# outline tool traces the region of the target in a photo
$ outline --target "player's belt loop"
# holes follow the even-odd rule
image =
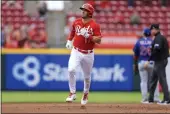
[[[92,53],[94,51],[92,50],[88,50],[88,53]]]

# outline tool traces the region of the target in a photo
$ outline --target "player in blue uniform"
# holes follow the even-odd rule
[[[136,43],[133,49],[134,53],[134,58],[136,62],[136,67],[134,68],[138,68],[140,77],[140,85],[142,97],[142,99],[141,103],[147,103],[148,99],[148,90],[149,80],[152,74],[154,63],[153,61],[150,61],[150,63],[147,68],[144,68],[144,65],[145,63],[148,59],[151,54],[150,51],[151,49],[152,39],[150,38],[151,34],[150,29],[146,28],[145,30],[144,28],[143,36],[145,37],[140,38]],[[159,94],[158,85],[155,91],[154,98],[155,103],[156,102],[157,102],[161,101],[159,99]]]

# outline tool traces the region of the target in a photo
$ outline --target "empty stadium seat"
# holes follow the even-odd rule
[[[102,32],[107,33],[112,33],[117,32],[122,33],[123,31],[129,33],[142,31],[144,27],[149,27],[151,23],[155,23],[156,22],[160,23],[160,28],[165,31],[164,32],[166,36],[169,35],[170,35],[170,32],[167,32],[168,30],[170,31],[170,7],[161,7],[161,3],[160,0],[152,0],[151,3],[152,6],[144,6],[144,4],[142,0],[135,0],[135,7],[127,7],[127,0],[112,0],[114,1],[110,1],[111,5],[110,12],[104,12],[102,8],[100,12],[101,13],[96,13],[95,16],[96,21],[101,24],[101,26]],[[136,26],[135,24],[134,26],[130,24],[130,17],[133,13],[133,11],[138,11],[139,14],[141,18],[141,24]],[[114,15],[118,12],[116,11],[120,11],[124,12],[122,13],[125,18],[125,24],[121,24],[115,23],[113,25]],[[96,5],[96,7],[100,9],[100,1],[95,1]],[[169,1],[168,3],[170,3]]]
[[[14,29],[18,29],[23,25],[27,24],[28,25],[34,24],[37,25],[37,28],[42,29],[46,30],[45,29],[45,24],[44,20],[41,20],[37,18],[36,19],[32,19],[24,9],[24,0],[15,0],[16,4],[17,2],[19,6],[20,5],[22,7],[9,7],[7,4],[8,1],[6,0],[5,1],[3,0],[1,4],[2,9],[1,10],[2,14],[1,12],[2,25],[1,28],[5,28],[3,27],[6,26],[8,24],[12,24]]]
[[[31,20],[29,19],[31,19],[26,11],[24,11],[24,0],[17,0],[16,2],[20,4],[22,7],[20,8],[15,7],[11,8],[12,7],[7,7],[6,2],[7,4],[7,1],[3,1],[1,5],[2,5],[2,11],[1,15],[3,19],[3,22],[4,24],[11,23],[15,25],[17,23],[22,24],[20,25],[28,23],[26,24],[32,24],[36,23],[40,24],[45,22],[41,20],[39,20],[37,19],[33,21]]]

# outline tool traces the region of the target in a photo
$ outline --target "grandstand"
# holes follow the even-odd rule
[[[128,3],[127,0],[108,0],[108,6],[109,6],[107,11],[103,10],[105,8],[102,8],[102,1],[99,1],[87,0],[84,2],[90,3],[101,12],[96,12],[94,16],[97,22],[101,24],[102,33],[105,34],[125,33],[130,34],[141,32],[145,27],[149,27],[152,23],[156,22],[160,24],[160,28],[163,35],[164,34],[168,39],[170,43],[170,1],[167,2],[167,7],[162,6],[161,4],[161,0],[149,0],[152,2],[148,5],[144,5],[143,0],[135,0],[134,3],[134,7],[128,7]],[[130,18],[134,11],[136,11],[138,12],[141,19],[140,20],[140,24],[136,24],[132,25],[130,22]],[[115,14],[118,12],[121,12],[122,16],[124,16],[124,22],[122,23],[114,23],[115,18]],[[81,17],[81,15],[73,12],[71,12],[67,14],[68,18],[73,16],[74,17]]]
[[[6,40],[4,45],[4,47],[14,48],[18,48],[21,46],[15,45],[15,40],[17,40],[19,42],[17,39],[11,37],[14,37],[12,34],[15,30],[20,30],[22,26],[27,26],[27,28],[31,27],[30,28],[27,32],[29,38],[27,39],[32,40],[34,40],[30,42],[36,41],[34,43],[38,45],[39,44],[38,40],[39,41],[43,43],[46,43],[46,38],[40,38],[39,30],[44,31],[45,29],[45,20],[40,18],[30,16],[24,8],[24,0],[19,0],[15,1],[2,1],[1,5],[2,11],[1,10],[2,24],[1,29],[4,30],[7,26],[11,25],[12,26],[12,30],[7,34],[5,36]],[[8,37],[10,37],[9,39],[12,39],[12,42],[7,42],[10,41],[6,39],[8,39]],[[40,47],[41,43],[39,46],[35,46],[36,48]],[[21,39],[18,40],[22,40],[22,37]],[[33,27],[34,29],[34,30],[32,29]],[[30,30],[31,29],[33,30]]]
[[[144,29],[143,28],[147,27],[152,23],[156,22],[160,24],[161,32],[167,37],[169,42],[170,42],[170,1],[167,1],[166,7],[161,5],[161,0],[150,0],[151,2],[147,4],[145,3],[141,0],[134,0],[134,6],[128,6],[128,4],[127,0],[107,0],[103,2],[101,1],[86,0],[83,2],[88,2],[90,3],[95,7],[96,11],[94,15],[94,19],[101,25],[102,34],[136,34],[142,31]],[[3,31],[7,25],[12,25],[14,30],[21,28],[24,25],[31,29],[34,28],[33,33],[28,33],[32,30],[28,29],[27,32],[28,36],[32,43],[37,44],[38,40],[35,40],[39,38],[38,30],[47,30],[47,27],[45,23],[46,20],[36,16],[29,15],[27,11],[24,7],[24,0],[17,0],[15,1],[16,7],[12,7],[8,5],[8,1],[3,0],[1,4],[2,11],[1,13],[2,21],[2,25],[1,27]],[[78,13],[73,11],[74,10],[70,10],[64,14],[62,14],[67,16],[65,25],[69,24],[68,19],[71,17],[81,17],[80,11],[77,9]],[[131,24],[131,20],[130,19],[133,14],[136,10],[139,15],[140,19],[140,23],[138,24]],[[43,34],[45,38],[40,38],[39,43],[42,39],[42,46],[39,46],[40,42],[37,46],[29,46],[32,47],[37,48],[46,47],[47,42],[51,37],[47,39],[46,33]],[[116,22],[116,14],[119,12],[122,18],[122,22]],[[60,35],[63,42],[64,42],[66,38],[61,37],[64,35]],[[17,48],[20,47],[22,48],[24,46],[17,46]],[[64,34],[64,31],[60,34]],[[9,35],[5,35],[6,38]],[[5,43],[3,45],[5,48]],[[50,46],[49,42],[48,45]],[[74,3],[73,6],[75,6]]]

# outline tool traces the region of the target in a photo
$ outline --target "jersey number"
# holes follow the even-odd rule
[[[146,46],[141,46],[140,49],[140,54],[141,56],[145,56],[149,55],[150,57],[151,51],[150,46],[144,47]]]

